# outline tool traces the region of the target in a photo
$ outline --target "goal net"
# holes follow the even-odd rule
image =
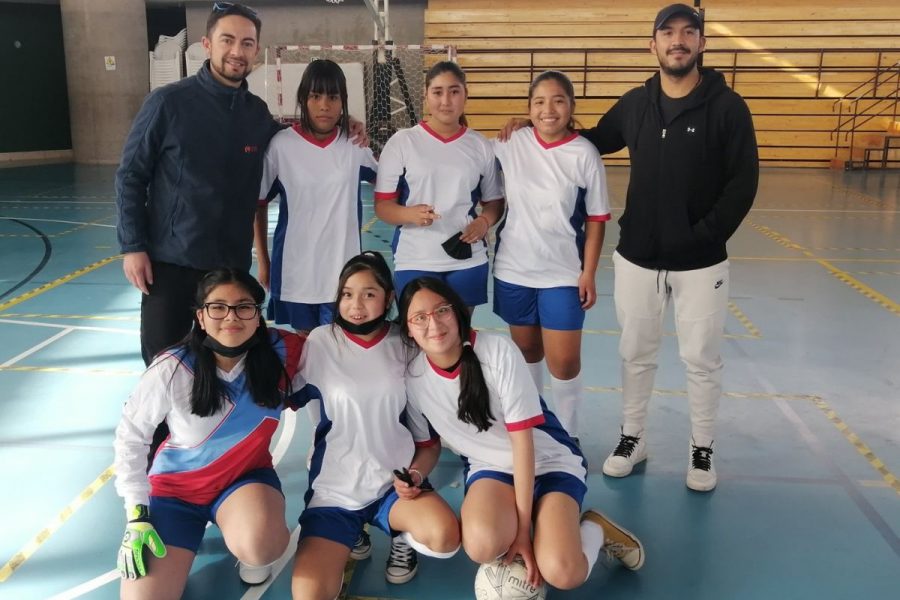
[[[365,122],[373,150],[377,153],[395,131],[415,125],[423,118],[424,77],[430,67],[441,60],[455,60],[455,50],[453,46],[433,45],[398,45],[389,43],[368,45],[279,45],[266,48],[265,69],[257,69],[248,79],[252,91],[266,100],[273,115],[286,122],[295,120],[300,114],[296,102],[296,92],[306,66],[315,59],[329,59],[340,65],[347,79],[349,112],[355,118]]]

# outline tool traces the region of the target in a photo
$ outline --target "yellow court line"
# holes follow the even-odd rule
[[[817,257],[810,258],[808,257],[742,257],[729,256],[729,261],[755,261],[778,262],[816,262],[823,259]],[[865,263],[894,264],[900,264],[900,259],[860,258],[833,257],[826,259],[838,262]]]
[[[141,318],[137,316],[131,317],[120,317],[96,315],[49,314],[37,313],[0,313],[0,318],[26,318],[33,319],[37,318],[52,319],[65,319],[88,320],[113,321],[126,321],[139,322]]]
[[[774,394],[759,392],[725,392],[721,395],[728,398],[747,399],[782,400],[810,402],[824,414],[882,478],[884,482],[900,496],[900,481],[858,436],[850,430],[848,426],[820,396],[799,394]],[[687,390],[655,389],[651,393],[657,396],[687,397]],[[589,386],[584,389],[589,392],[604,393],[622,393],[622,387],[609,387]]]
[[[859,293],[895,315],[900,317],[900,305],[888,297],[853,277],[848,273],[832,265],[829,260],[817,257],[810,251],[804,247],[794,242],[785,236],[765,226],[759,225],[748,220],[749,224],[758,231],[782,246],[802,253],[809,258],[813,259],[839,280],[846,284]]]
[[[0,303],[0,311],[5,311],[11,307],[31,299],[43,293],[59,286],[122,258],[122,255],[116,255],[98,261],[30,291],[3,303]]]
[[[760,331],[740,309],[734,302],[729,302],[728,305],[729,310],[745,329],[751,338],[758,339],[762,337]]]
[[[70,518],[112,478],[114,474],[113,467],[111,466],[105,470],[67,506],[43,529],[5,564],[0,569],[0,583],[4,582],[27,560]]]
[[[368,233],[376,222],[378,221],[378,217],[372,217],[361,229],[361,233]]]
[[[859,438],[822,398],[817,397],[813,400],[813,404],[823,412],[828,419],[856,449],[881,476],[884,481],[900,496],[900,482],[897,477],[890,472],[885,465],[871,450],[866,444],[862,442]]]

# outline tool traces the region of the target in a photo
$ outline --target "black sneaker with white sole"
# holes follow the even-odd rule
[[[394,584],[402,584],[411,580],[416,575],[418,559],[417,553],[400,535],[392,539],[390,552],[385,569],[385,576],[387,581]]]
[[[366,559],[371,555],[372,547],[370,537],[366,531],[362,531],[350,553],[350,558],[357,561]]]

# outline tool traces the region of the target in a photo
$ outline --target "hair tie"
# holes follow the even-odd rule
[[[472,343],[470,341],[466,341],[462,343],[463,347],[469,346],[467,347],[472,347]]]

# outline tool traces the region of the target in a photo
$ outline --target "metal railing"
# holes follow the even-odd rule
[[[856,132],[863,126],[878,117],[890,116],[892,121],[896,121],[898,114],[898,101],[900,101],[900,60],[885,69],[878,69],[873,77],[861,84],[833,103],[833,111],[837,109],[837,126],[830,132],[835,142],[835,157],[841,149],[841,136],[850,154],[848,161],[853,164],[853,151]]]

